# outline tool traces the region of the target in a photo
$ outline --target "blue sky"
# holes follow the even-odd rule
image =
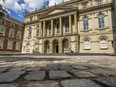
[[[0,4],[4,7],[3,8],[7,10],[9,15],[14,18],[18,20],[23,22],[24,21],[24,17],[26,13],[41,9],[42,9],[49,6],[53,6],[53,5],[68,1],[70,0],[0,0]]]

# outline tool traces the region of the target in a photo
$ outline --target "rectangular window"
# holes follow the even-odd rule
[[[10,30],[9,35],[9,37],[14,38],[14,30]]]
[[[8,50],[12,50],[13,48],[13,41],[8,41],[7,48]]]
[[[0,39],[0,49],[3,49],[3,41],[4,40]]]
[[[87,3],[84,3],[83,6],[84,9],[87,8]]]
[[[4,36],[5,34],[5,29],[0,29],[0,36]]]
[[[97,5],[100,5],[104,2],[102,0],[97,0]]]
[[[21,39],[21,32],[19,30],[17,33],[17,39]]]
[[[16,50],[20,50],[20,42],[16,42]]]
[[[6,21],[3,19],[1,19],[1,23],[4,25],[6,25]]]

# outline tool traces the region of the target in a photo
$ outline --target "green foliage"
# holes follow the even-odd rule
[[[7,13],[8,12],[4,9],[3,8],[1,4],[0,6],[0,17],[4,17]]]

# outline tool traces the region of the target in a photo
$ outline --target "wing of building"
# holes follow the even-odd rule
[[[6,16],[1,18],[0,19],[0,54],[20,54],[22,49],[22,43],[24,31],[24,24],[23,23],[16,20],[10,17]]]
[[[34,53],[36,52],[41,54],[46,53],[94,53],[115,53],[116,51],[116,27],[115,12],[113,8],[114,7],[115,8],[113,1],[115,2],[116,0],[70,0],[72,1],[62,3],[62,4],[57,5],[50,7],[37,11],[30,13],[28,13],[25,17],[25,30],[23,42],[23,46],[22,53]]]

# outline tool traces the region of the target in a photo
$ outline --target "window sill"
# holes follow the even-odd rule
[[[63,33],[63,35],[69,35],[70,33],[68,31],[67,33]]]
[[[79,32],[88,32],[93,30],[94,29],[89,29],[87,30],[83,30]]]
[[[100,48],[100,50],[107,50],[109,48]]]
[[[106,27],[102,28],[97,28],[94,30],[102,30],[109,29],[109,27]]]
[[[92,50],[90,49],[83,49],[86,50]]]

